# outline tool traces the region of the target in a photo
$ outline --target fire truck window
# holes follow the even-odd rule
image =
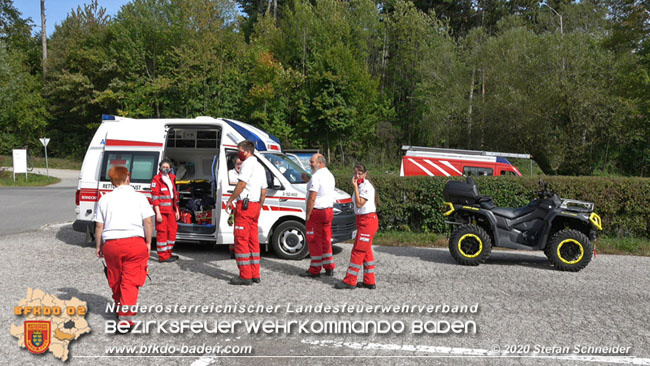
[[[479,167],[471,167],[467,166],[463,168],[463,174],[466,176],[492,176],[493,174],[493,169],[491,168]]]
[[[501,171],[500,175],[503,176],[510,175],[514,176],[515,174],[514,172],[510,171],[501,170]]]

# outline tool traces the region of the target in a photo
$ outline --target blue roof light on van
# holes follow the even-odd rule
[[[108,120],[115,120],[115,116],[114,115],[102,114],[102,119],[103,121]]]
[[[499,157],[497,157],[496,161],[500,163],[504,163],[509,165],[513,165],[505,158]]]
[[[260,151],[266,151],[267,147],[260,137],[255,134],[247,129],[229,120],[225,120],[228,124],[245,138],[251,141],[255,144],[255,148]]]

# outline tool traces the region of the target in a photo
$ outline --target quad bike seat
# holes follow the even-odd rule
[[[472,204],[476,203],[481,196],[478,191],[478,189],[473,181],[469,182],[455,181],[448,181],[445,185],[443,192],[443,196],[445,201],[463,204]]]
[[[535,210],[534,206],[527,206],[519,208],[506,208],[496,207],[491,210],[495,215],[504,217],[508,219],[514,219],[529,213]]]
[[[463,204],[472,205],[478,204],[485,209],[491,209],[495,207],[491,197],[480,194],[477,187],[472,178],[468,177],[466,182],[458,181],[448,181],[444,187],[443,194],[445,201]]]

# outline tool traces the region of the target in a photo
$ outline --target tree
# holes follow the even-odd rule
[[[50,41],[51,50],[48,60],[48,73],[44,90],[44,94],[48,102],[51,118],[48,128],[50,135],[61,143],[52,147],[52,154],[81,156],[85,151],[87,142],[101,121],[101,114],[114,112],[116,108],[114,103],[103,95],[108,87],[116,71],[116,66],[106,45],[111,41],[108,31],[110,19],[96,1],[90,3],[71,11],[63,22],[56,27]]]
[[[39,138],[44,130],[47,116],[43,99],[40,94],[41,83],[38,77],[30,74],[29,69],[26,65],[23,55],[16,51],[9,51],[4,41],[0,39],[0,154],[9,154],[13,148],[20,148],[24,146],[37,147]]]
[[[550,33],[538,35],[524,28],[510,29],[499,36],[489,39],[480,58],[480,67],[486,70],[486,121],[485,132],[486,148],[502,151],[530,152],[545,172],[575,175],[593,173],[607,143],[603,136],[615,136],[620,131],[621,119],[627,112],[625,106],[614,94],[612,88],[616,80],[617,65],[613,55],[599,47],[598,41],[584,33],[572,33],[568,34]]]
[[[393,105],[397,114],[396,126],[401,130],[402,140],[405,144],[416,145],[449,145],[449,130],[453,124],[452,119],[459,118],[465,108],[464,94],[469,87],[464,66],[458,60],[457,47],[442,23],[431,14],[425,14],[418,10],[410,3],[399,1],[387,20],[387,27],[390,57],[384,82],[386,92],[393,97]]]

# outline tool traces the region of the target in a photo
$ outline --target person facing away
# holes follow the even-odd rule
[[[127,307],[137,304],[140,287],[144,285],[147,274],[147,265],[153,230],[152,218],[154,213],[147,198],[142,194],[135,191],[130,185],[130,176],[127,168],[120,166],[110,168],[108,174],[112,183],[116,188],[100,198],[94,218],[96,225],[95,233],[96,237],[96,256],[105,259],[109,286],[112,292],[112,297],[116,305],[120,328],[127,331],[134,325],[133,318],[137,314]]]

